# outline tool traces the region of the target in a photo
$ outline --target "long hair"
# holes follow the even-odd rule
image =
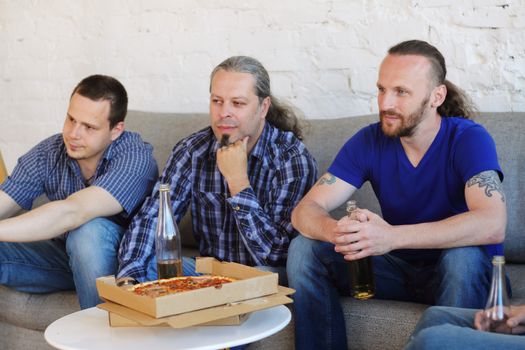
[[[110,102],[110,110],[108,119],[110,125],[110,129],[120,122],[124,120],[127,113],[128,100],[127,93],[123,85],[116,79],[112,77],[104,75],[92,75],[83,79],[74,89],[71,95],[71,97],[76,93],[84,97],[86,97],[94,101],[106,100]]]
[[[297,113],[293,107],[277,99],[271,94],[269,74],[260,62],[251,57],[245,56],[234,56],[225,60],[221,63],[212,71],[210,79],[210,92],[211,90],[211,82],[215,74],[220,70],[230,71],[242,73],[249,73],[254,77],[255,81],[254,87],[256,96],[258,97],[260,104],[266,97],[270,97],[270,106],[266,116],[266,121],[277,128],[284,131],[291,131],[298,138],[302,140],[303,136],[301,124],[299,121]]]
[[[430,61],[432,69],[432,79],[436,86],[443,84],[447,87],[447,94],[445,100],[442,105],[437,108],[438,113],[442,116],[446,117],[451,116],[462,117],[468,119],[474,118],[477,113],[476,108],[470,98],[458,87],[446,79],[446,75],[447,71],[444,57],[437,48],[424,41],[416,40],[408,40],[400,43],[390,48],[387,52],[392,55],[416,55],[425,57]]]

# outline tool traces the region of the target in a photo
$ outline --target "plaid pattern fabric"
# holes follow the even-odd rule
[[[41,142],[20,158],[12,174],[0,185],[0,189],[6,193],[23,208],[27,210],[31,209],[33,200],[42,194],[46,195],[50,201],[65,199],[72,194],[89,186],[96,186],[106,189],[122,206],[125,210],[113,218],[117,223],[124,223],[138,208],[144,199],[150,192],[151,187],[157,179],[158,169],[152,153],[153,147],[143,141],[137,133],[124,132],[121,136],[111,143],[104,153],[98,165],[94,176],[89,185],[83,177],[77,161],[68,157],[61,133],[54,135]]]
[[[223,261],[237,262],[252,266],[257,265],[284,266],[290,241],[297,233],[291,225],[291,211],[316,180],[317,170],[315,161],[302,143],[290,132],[284,132],[267,123],[259,139],[248,158],[248,173],[251,186],[234,196],[230,196],[227,185],[216,164],[216,152],[219,146],[210,127],[204,129],[179,142],[174,148],[161,177],[154,190],[135,217],[121,244],[119,255],[119,277],[130,276],[140,281],[145,280],[148,264],[155,254],[155,237],[159,199],[158,191],[159,183],[169,183],[171,190],[170,196],[175,219],[179,222],[186,211],[191,208],[193,230],[201,256],[211,256]]]

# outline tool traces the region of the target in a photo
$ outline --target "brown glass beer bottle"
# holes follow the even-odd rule
[[[351,286],[351,294],[354,298],[362,300],[372,298],[375,293],[375,285],[372,264],[372,259],[370,256],[358,260],[350,261],[349,264],[349,270]],[[346,211],[350,219],[357,220],[356,214],[357,204],[356,200],[348,200]]]

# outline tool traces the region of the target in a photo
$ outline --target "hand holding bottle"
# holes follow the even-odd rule
[[[525,305],[520,305],[518,306],[511,306],[509,310],[508,318],[505,324],[497,326],[494,330],[494,332],[508,334],[525,334]],[[482,310],[477,312],[475,316],[474,325],[475,328],[482,331],[490,331],[490,320],[489,315],[486,310]]]
[[[505,271],[505,258],[501,255],[494,255],[492,262],[493,268],[491,286],[485,309],[480,313],[476,314],[475,319],[475,327],[480,330],[500,333],[511,334],[512,330],[507,323],[510,316],[511,309],[507,293]]]

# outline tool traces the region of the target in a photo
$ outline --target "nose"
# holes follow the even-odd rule
[[[385,110],[394,109],[396,101],[395,97],[392,93],[386,92],[380,92],[378,95],[378,106],[380,111]]]
[[[80,136],[80,131],[81,133],[80,126],[78,123],[74,123],[70,128],[69,132],[69,136],[74,139],[78,139]]]
[[[220,106],[219,111],[219,115],[220,119],[224,119],[232,116],[231,111],[231,107],[229,103],[224,103]]]

